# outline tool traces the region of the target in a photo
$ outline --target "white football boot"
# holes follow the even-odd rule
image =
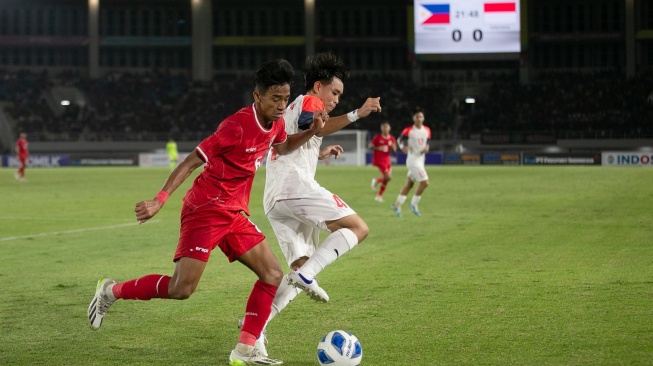
[[[268,357],[263,355],[260,350],[254,347],[251,351],[245,354],[241,353],[235,349],[231,352],[229,359],[229,365],[232,366],[259,365],[280,365],[284,363],[280,360],[272,359]]]
[[[328,294],[318,285],[317,279],[310,280],[305,278],[297,271],[292,271],[287,275],[287,279],[289,284],[306,292],[309,297],[313,300],[319,302],[328,302],[329,298]]]
[[[95,295],[88,308],[88,316],[90,323],[90,327],[94,330],[99,329],[102,324],[103,319],[109,308],[115,300],[113,300],[106,294],[107,286],[117,283],[115,281],[109,278],[103,278],[98,281]]]

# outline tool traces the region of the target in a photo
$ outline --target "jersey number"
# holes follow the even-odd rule
[[[340,199],[337,195],[334,194],[333,197],[335,201],[338,208],[346,208],[348,207],[346,203]]]

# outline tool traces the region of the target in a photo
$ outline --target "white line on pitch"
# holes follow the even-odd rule
[[[62,231],[34,234],[19,236],[8,237],[0,238],[0,242],[13,240],[33,238],[55,235],[67,234],[85,232],[89,231],[110,229],[123,227],[130,226],[138,225],[138,223],[126,223],[128,224],[123,224],[107,226],[86,228],[80,229],[75,229]],[[160,220],[150,220],[149,223],[154,223]]]

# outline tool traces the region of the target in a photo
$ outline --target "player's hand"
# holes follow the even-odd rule
[[[329,118],[329,116],[327,112],[323,110],[317,110],[313,112],[313,121],[310,127],[310,131],[311,130],[316,134],[324,130],[325,126],[326,126],[326,122]]]
[[[357,111],[358,116],[361,118],[367,117],[370,113],[375,112],[381,112],[382,110],[379,97],[375,97],[377,98],[368,98],[365,102]]]
[[[341,145],[330,145],[320,150],[319,157],[318,155],[319,160],[323,160],[329,158],[327,157],[333,156],[337,159],[344,150]]]
[[[161,202],[155,199],[153,200],[148,200],[142,201],[137,203],[135,207],[135,212],[137,219],[138,223],[141,224],[145,222],[151,218],[156,215],[163,206]]]

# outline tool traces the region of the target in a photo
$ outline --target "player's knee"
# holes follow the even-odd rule
[[[168,297],[172,299],[183,300],[185,300],[189,298],[193,293],[195,289],[195,287],[194,286],[184,285],[177,285],[170,288],[169,287],[169,292]]]
[[[281,283],[284,274],[280,266],[276,266],[269,268],[263,273],[261,275],[259,279],[263,282],[269,284],[273,285],[278,287]]]
[[[363,241],[368,235],[369,233],[369,229],[366,223],[361,219],[359,220],[358,220],[355,226],[351,229],[356,235],[359,243]]]

